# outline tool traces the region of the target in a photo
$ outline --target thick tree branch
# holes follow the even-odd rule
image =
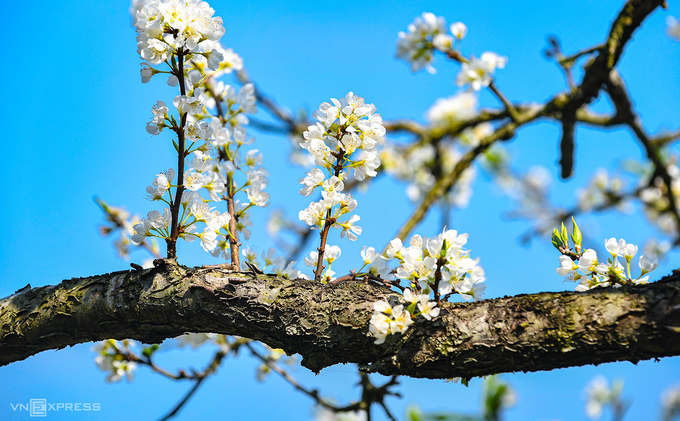
[[[561,174],[562,178],[569,178],[573,171],[574,147],[574,133],[577,111],[597,97],[602,86],[609,79],[609,74],[618,62],[626,44],[631,38],[633,33],[653,10],[665,3],[665,0],[628,0],[613,23],[606,41],[598,51],[598,55],[586,65],[582,82],[569,96],[569,100],[562,107],[562,119],[563,131],[560,145],[561,155],[560,162],[562,170]]]
[[[624,360],[631,361],[680,355],[680,275],[675,274],[651,285],[600,289],[584,293],[569,292],[523,295],[469,303],[444,304],[441,315],[432,322],[419,318],[406,334],[389,336],[385,344],[377,345],[367,333],[374,302],[386,298],[394,300],[400,296],[387,287],[356,281],[329,287],[312,281],[290,280],[274,276],[168,265],[144,271],[122,272],[64,281],[58,285],[24,290],[0,301],[0,366],[24,359],[39,352],[95,340],[132,338],[146,343],[156,343],[186,332],[211,332],[248,337],[302,356],[302,364],[315,371],[337,363],[358,363],[375,372],[432,378],[471,377],[503,372],[549,370],[555,368]]]

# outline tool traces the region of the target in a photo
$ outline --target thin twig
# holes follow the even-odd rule
[[[166,414],[166,415],[159,419],[159,421],[166,421],[174,417],[186,404],[193,396],[206,377],[202,377],[197,379],[194,384],[191,388],[186,394],[171,411]]]

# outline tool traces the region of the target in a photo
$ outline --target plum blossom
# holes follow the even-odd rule
[[[581,243],[577,243],[576,252],[570,250],[565,241],[567,234],[563,224],[564,237],[557,229],[553,234],[553,243],[556,247],[560,246],[561,256],[559,256],[560,265],[557,269],[558,274],[565,277],[569,280],[578,282],[575,291],[585,291],[598,287],[619,286],[633,284],[646,284],[649,277],[645,275],[658,267],[658,261],[649,258],[645,255],[641,255],[638,262],[641,272],[637,278],[633,277],[631,271],[631,261],[638,251],[637,245],[628,243],[623,239],[610,238],[604,241],[605,247],[611,256],[606,262],[599,260],[596,251],[591,248],[581,252]],[[574,222],[574,230],[578,232],[578,239],[574,242],[580,241],[581,234]],[[622,256],[625,261],[625,266],[617,259]]]
[[[308,127],[302,135],[303,141],[298,145],[303,149],[307,150],[319,168],[314,168],[298,181],[301,185],[300,194],[308,197],[318,186],[321,190],[322,200],[312,203],[305,209],[299,212],[299,219],[314,229],[322,229],[320,249],[324,251],[327,232],[331,228],[341,229],[341,235],[354,242],[363,230],[355,223],[361,219],[358,215],[351,215],[348,220],[340,220],[342,216],[355,210],[357,203],[351,194],[345,192],[345,182],[349,171],[353,170],[354,179],[360,181],[377,175],[377,169],[381,163],[376,150],[377,142],[386,132],[380,115],[375,113],[376,107],[365,102],[364,98],[350,92],[342,99],[331,98],[330,102],[323,102],[312,115],[316,122]],[[317,277],[322,269],[317,268]]]
[[[171,168],[166,171],[162,173],[158,174],[152,185],[147,187],[146,190],[151,200],[160,200],[165,194],[170,187],[175,174],[175,170]]]
[[[450,31],[454,38],[458,40],[462,40],[465,36],[467,33],[467,27],[464,23],[460,22],[456,22],[450,25]]]
[[[433,56],[432,47],[434,39],[439,35],[445,35],[446,29],[446,24],[444,18],[436,16],[432,13],[426,12],[414,20],[408,27],[408,32],[399,32],[398,36],[396,56],[410,63],[413,73],[423,68],[431,73],[437,72],[432,66]],[[441,38],[436,42],[441,45],[446,43],[446,39]]]
[[[457,82],[458,86],[464,86],[469,84],[474,91],[478,91],[483,87],[489,86],[493,78],[494,73],[497,68],[503,69],[507,62],[507,58],[500,56],[493,52],[485,52],[478,58],[472,57],[468,63],[463,63],[460,71],[457,77]]]

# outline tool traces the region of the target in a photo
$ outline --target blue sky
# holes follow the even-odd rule
[[[10,100],[2,102],[5,137],[1,170],[6,183],[0,208],[2,254],[0,258],[0,296],[7,296],[28,283],[34,286],[54,284],[64,279],[126,269],[129,263],[116,258],[109,241],[96,233],[102,216],[92,199],[94,195],[141,215],[155,208],[142,196],[155,175],[173,164],[169,138],[149,136],[144,129],[156,100],[171,101],[176,92],[159,79],[143,86],[139,79],[139,60],[126,2],[77,1],[13,3],[2,5],[3,27],[15,42],[5,47],[7,60],[1,71]],[[375,105],[386,120],[409,117],[420,121],[435,99],[455,94],[458,66],[437,57],[438,74],[411,73],[408,65],[394,58],[397,34],[425,10],[468,25],[469,31],[462,48],[465,55],[494,51],[509,58],[507,67],[497,73],[497,84],[512,101],[543,101],[566,86],[556,66],[542,57],[546,34],[558,35],[568,53],[603,41],[620,2],[518,2],[490,1],[481,6],[461,1],[368,2],[364,3],[263,1],[256,4],[214,1],[210,4],[225,21],[223,44],[241,54],[252,80],[290,110],[314,110],[321,102],[353,91]],[[141,369],[133,383],[107,384],[94,363],[89,343],[56,352],[51,350],[0,370],[0,419],[23,419],[9,405],[40,397],[52,402],[101,402],[100,419],[149,419],[166,413],[190,385],[168,381]],[[500,220],[511,205],[482,172],[469,207],[451,215],[451,227],[470,234],[469,247],[487,271],[488,297],[574,288],[556,275],[557,255],[547,241],[536,241],[529,247],[519,247],[518,238],[528,227],[525,222]],[[624,363],[504,376],[517,390],[518,403],[508,414],[507,420],[584,419],[582,390],[596,374],[625,379],[624,396],[633,400],[628,420],[658,416],[660,391],[680,382],[680,360],[673,358],[658,362]],[[678,75],[680,44],[665,36],[665,17],[680,15],[678,4],[653,14],[630,43],[619,67],[649,132],[676,128],[680,111]],[[311,401],[272,376],[262,385],[254,380],[256,362],[243,356],[226,362],[220,373],[206,382],[178,419],[200,418],[303,419],[311,415]],[[342,270],[349,270],[363,245],[384,246],[412,209],[402,184],[381,178],[367,194],[357,196],[364,233],[354,245],[343,242]],[[640,159],[642,152],[627,131],[579,129],[575,178],[567,182],[554,182],[553,200],[567,205],[597,166],[617,167],[624,159]],[[256,226],[250,244],[260,251],[270,247],[263,227],[269,210],[278,207],[294,215],[309,203],[297,193],[303,169],[286,166],[288,140],[254,132],[270,173],[271,208],[252,216]],[[403,379],[403,399],[392,399],[394,411],[402,418],[407,404],[417,402],[425,409],[476,412],[479,406],[480,380],[472,380],[470,388],[441,382]],[[519,170],[543,164],[555,178],[559,126],[544,122],[525,127],[507,147]],[[584,217],[582,224],[598,242],[615,235],[641,245],[647,237],[659,235],[639,215]],[[300,368],[296,372],[302,382],[319,387],[342,402],[357,396],[354,367],[336,366],[315,376]],[[162,356],[170,368],[187,362],[199,368],[210,355],[204,350],[195,352],[169,351]],[[180,262],[191,266],[216,262],[195,243],[180,248]],[[439,215],[434,211],[417,230],[424,235],[436,235]],[[658,278],[679,265],[676,252],[655,271]],[[482,106],[498,106],[490,94],[481,93]],[[389,200],[390,212],[374,211]],[[85,415],[67,414],[62,419],[86,419]],[[597,107],[605,111],[607,104],[602,100]]]

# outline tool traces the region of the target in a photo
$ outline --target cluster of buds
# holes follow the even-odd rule
[[[559,257],[560,265],[556,272],[572,281],[579,282],[575,291],[586,291],[596,287],[605,287],[612,286],[619,287],[623,285],[646,284],[649,278],[647,274],[658,267],[658,261],[650,259],[642,254],[639,259],[639,265],[641,272],[637,278],[633,278],[631,274],[631,261],[638,251],[638,246],[628,243],[623,239],[611,238],[605,241],[605,247],[611,256],[605,263],[598,260],[597,252],[593,249],[582,250],[582,233],[572,217],[573,227],[571,237],[563,223],[560,230],[554,229],[552,236],[552,244],[563,254]],[[622,257],[626,263],[625,268],[617,258]],[[570,237],[574,245],[573,251],[569,243]]]
[[[218,50],[212,49],[207,52],[203,51],[205,47],[201,45],[205,41],[218,41],[225,32],[221,17],[213,17],[214,11],[206,2],[198,0],[179,1],[175,0],[150,0],[137,5],[138,9],[134,12],[134,24],[137,30],[138,54],[151,65],[173,62],[178,52],[183,56],[191,57],[201,55],[211,70],[217,70],[224,57]],[[179,79],[170,72],[158,70],[150,66],[143,66],[142,77],[146,83],[156,73],[171,73],[168,83],[175,87]]]

